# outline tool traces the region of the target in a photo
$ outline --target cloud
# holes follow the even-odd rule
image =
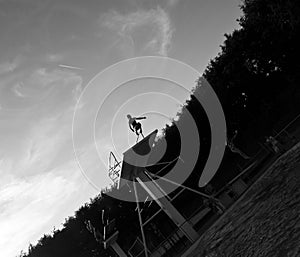
[[[22,86],[23,86],[21,82],[20,83],[16,83],[12,88],[12,90],[15,94],[17,96],[22,98],[27,97],[21,92],[22,90]]]
[[[26,113],[26,117],[30,120],[28,124],[17,123],[19,128],[11,134],[4,133],[7,140],[0,148],[0,173],[1,177],[0,186],[0,256],[7,257],[14,256],[22,250],[27,249],[29,242],[35,243],[44,233],[48,233],[67,216],[72,215],[77,208],[95,194],[95,191],[89,192],[88,183],[82,179],[82,175],[74,159],[69,157],[73,155],[73,150],[70,143],[71,133],[72,110],[73,102],[72,98],[80,92],[80,84],[73,85],[69,79],[54,79],[59,75],[55,72],[51,73],[42,70],[36,73],[41,75],[51,84],[43,83],[44,90],[49,87],[59,94],[65,93],[69,101],[53,112],[43,112],[38,116],[36,109],[31,110]],[[63,159],[60,166],[54,159],[59,155]],[[45,109],[53,109],[51,103],[55,98],[48,102],[42,103],[50,105]],[[18,118],[11,116],[10,126]],[[69,88],[69,81],[73,86]],[[53,102],[54,106],[60,104]],[[1,125],[0,131],[4,131]],[[14,142],[12,137],[17,138]],[[82,195],[83,187],[85,194]]]
[[[37,112],[34,114],[41,112],[47,116],[51,116],[51,114],[61,113],[74,107],[82,90],[82,77],[78,75],[74,72],[69,71],[65,71],[58,69],[48,71],[47,69],[41,68],[34,71],[27,82],[28,85],[34,85],[37,100],[39,104],[39,110],[34,110]]]
[[[57,65],[62,68],[72,69],[77,70],[83,70],[83,68],[78,67],[69,65],[61,64]]]
[[[62,167],[64,176],[55,174],[55,172],[45,174],[41,174],[27,179],[13,179],[11,183],[7,185],[0,190],[0,251],[0,255],[4,257],[14,256],[22,250],[27,248],[29,243],[35,241],[44,233],[49,233],[53,227],[50,222],[56,215],[60,208],[66,208],[65,204],[68,202],[75,192],[79,189],[77,180],[79,176],[74,176],[74,168],[69,167],[69,171]]]
[[[11,72],[15,71],[15,70],[19,65],[21,60],[18,56],[18,58],[16,58],[12,61],[5,62],[0,64],[0,75],[4,75]]]
[[[71,135],[69,130],[69,126],[66,126],[66,121],[61,124],[59,124],[61,120],[58,116],[54,117],[42,119],[36,124],[33,126],[27,136],[23,157],[24,158],[20,159],[18,165],[20,170],[23,170],[19,172],[25,173],[40,172],[40,170],[45,170],[51,163],[59,153],[61,148],[66,142]]]
[[[64,58],[63,55],[59,54],[46,54],[45,59],[46,62],[52,62],[50,63],[55,62],[53,63],[57,62],[61,62],[63,59]]]
[[[180,0],[167,0],[167,3],[168,5],[173,7],[174,6],[178,4]]]
[[[72,105],[74,106],[82,89],[82,77],[76,74],[76,72],[57,69],[36,68],[38,69],[18,71],[5,76],[0,81],[0,100],[3,110],[8,109],[18,110],[17,116],[24,115],[26,111],[28,115],[32,115],[36,118],[44,115],[49,116],[55,112],[60,112]],[[15,114],[12,118],[16,118]],[[29,119],[32,117],[26,117]]]
[[[3,158],[5,162],[10,163],[13,167],[10,172],[20,175],[30,175],[38,173],[42,170],[46,169],[55,159],[59,155],[70,158],[72,147],[67,151],[65,144],[71,140],[71,127],[74,108],[77,101],[82,90],[82,81],[81,77],[72,72],[68,72],[56,70],[51,71],[39,68],[35,70],[29,75],[9,81],[4,87],[3,93],[0,97],[2,108],[0,111],[3,122],[0,127],[0,159]]]
[[[6,62],[1,64],[0,65],[0,75],[2,75],[6,73],[11,72],[16,68],[16,64],[14,63]]]
[[[151,50],[151,52],[159,55],[166,56],[170,48],[173,31],[168,14],[161,8],[157,7],[156,9],[145,10],[141,10],[124,15],[116,11],[112,11],[101,16],[99,21],[100,25],[105,27],[117,33],[119,37],[117,42],[120,41],[123,43],[127,44],[127,48],[131,46],[135,50],[140,47],[140,54],[148,50]]]
[[[61,85],[58,83],[63,83],[63,85],[68,84],[69,81],[77,80],[77,83],[81,83],[81,77],[75,73],[70,71],[64,71],[57,69],[52,70],[48,70],[45,68],[38,68],[33,71],[30,76],[29,81],[29,82],[33,83],[38,86],[45,87],[50,86]]]

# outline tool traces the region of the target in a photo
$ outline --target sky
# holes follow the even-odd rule
[[[107,158],[110,150],[114,150],[119,157],[135,140],[134,135],[129,134],[125,114],[129,112],[135,115],[145,114],[148,118],[143,123],[145,134],[149,133],[155,128],[161,128],[174,117],[182,104],[188,97],[187,93],[178,93],[175,100],[168,94],[150,93],[131,98],[125,99],[110,99],[100,92],[110,91],[105,84],[100,85],[97,94],[99,101],[105,100],[111,104],[100,112],[102,118],[95,118],[95,125],[98,131],[96,138],[100,156],[90,154],[92,141],[85,137],[85,119],[89,117],[88,113],[79,122],[80,132],[78,150],[82,162],[89,166],[90,173],[84,175],[74,154],[72,135],[72,126],[74,111],[83,107],[76,104],[92,79],[105,68],[125,59],[146,55],[171,57],[190,65],[202,73],[211,58],[216,56],[224,39],[224,35],[239,27],[236,21],[241,15],[238,0],[112,0],[108,1],[94,0],[83,1],[79,0],[0,0],[0,179],[0,257],[12,257],[27,250],[29,243],[35,244],[44,233],[51,233],[54,228],[60,228],[65,219],[81,206],[99,193],[99,189],[108,186],[110,181],[107,175]],[[142,79],[138,81],[127,82],[127,86],[142,83],[150,88],[155,82],[162,88],[172,88],[172,82],[152,79]],[[123,101],[123,105],[115,110],[113,104],[119,101]],[[97,189],[87,180],[87,176],[97,184]],[[112,123],[103,122],[109,116],[113,116]]]

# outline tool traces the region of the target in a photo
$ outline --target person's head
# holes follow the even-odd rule
[[[127,116],[128,119],[131,119],[131,115],[129,113]]]

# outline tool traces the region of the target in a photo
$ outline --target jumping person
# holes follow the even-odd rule
[[[147,119],[145,118],[147,117],[133,117],[129,114],[127,115],[129,127],[131,131],[136,133],[137,137],[137,141],[136,141],[137,143],[140,133],[144,139],[144,136],[142,132],[142,128],[141,123],[137,122],[137,120]]]

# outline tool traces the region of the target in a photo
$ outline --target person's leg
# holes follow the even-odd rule
[[[144,139],[143,131],[142,133],[142,127],[140,125],[140,133]]]
[[[138,123],[134,126],[134,130],[137,136],[139,136],[138,129],[139,131],[139,128]]]
[[[140,123],[137,123],[136,127],[136,131],[138,131],[135,133],[140,134],[143,136],[144,139],[144,136],[142,132],[142,127]]]
[[[137,136],[136,143],[138,142],[139,136],[139,123],[137,123],[134,128],[135,132]]]

